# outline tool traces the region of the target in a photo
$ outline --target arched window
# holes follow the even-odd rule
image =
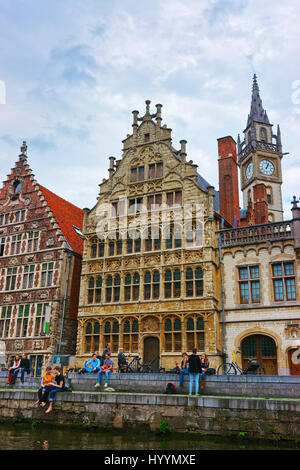
[[[267,133],[266,128],[262,127],[260,129],[260,140],[264,142],[267,142]]]
[[[119,346],[119,324],[117,320],[113,321],[107,320],[104,324],[104,344],[111,343],[111,351],[115,353],[116,352],[118,352]]]
[[[199,351],[203,351],[203,353],[205,349],[204,332],[204,321],[202,317],[189,317],[186,321],[186,336],[187,350],[192,351],[194,347]]]
[[[191,297],[195,296],[198,297],[203,295],[203,272],[201,268],[197,267],[196,269],[192,268],[187,268],[186,271],[186,295],[187,297]]]
[[[106,302],[111,302],[112,298],[112,277],[110,274],[106,279]]]
[[[148,271],[147,271],[144,276],[144,299],[146,300],[159,298],[159,296],[160,276],[159,271],[155,271],[152,273]]]
[[[113,300],[114,302],[118,302],[120,298],[120,284],[121,282],[120,275],[115,275],[114,280],[113,296]]]
[[[105,244],[103,240],[96,239],[92,239],[91,241],[90,250],[90,254],[91,258],[104,257],[104,250]]]
[[[85,353],[93,353],[96,351],[98,352],[99,348],[100,334],[100,325],[99,323],[95,321],[96,322],[87,322],[85,328]]]
[[[165,348],[165,352],[180,351],[182,350],[182,345],[181,324],[181,320],[177,317],[170,317],[165,320],[164,327]]]
[[[130,318],[125,321],[123,325],[123,346],[124,352],[138,352],[138,332],[139,330],[138,321],[135,319]]]
[[[125,295],[125,301],[136,300],[138,300],[139,296],[139,291],[140,277],[138,273],[134,273],[133,275],[129,274],[128,273],[125,277],[125,291],[124,289]]]
[[[88,302],[89,304],[96,303],[100,303],[101,301],[102,282],[102,278],[103,277],[99,276],[95,278],[93,277],[89,278],[88,287]]]
[[[180,270],[176,268],[173,272],[170,270],[166,270],[165,273],[164,287],[165,293],[165,298],[176,298],[180,297],[181,293],[181,281],[180,283],[181,277]]]

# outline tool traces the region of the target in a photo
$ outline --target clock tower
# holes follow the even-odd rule
[[[267,114],[262,105],[256,75],[254,75],[253,82],[251,108],[248,117],[247,125],[244,131],[244,141],[240,142],[240,136],[238,136],[238,163],[240,170],[241,187],[243,194],[243,204],[244,208],[248,207],[250,201],[256,203],[256,199],[258,192],[254,190],[257,185],[264,185],[265,189],[263,192],[266,196],[267,209],[269,221],[279,221],[283,220],[283,213],[281,189],[282,179],[281,165],[282,153],[281,137],[279,125],[277,127],[277,134],[273,134],[273,126],[269,121]]]

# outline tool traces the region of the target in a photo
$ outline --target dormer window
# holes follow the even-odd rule
[[[150,133],[145,133],[144,136],[144,141],[146,142],[150,141]]]
[[[17,180],[15,180],[12,187],[12,194],[11,199],[14,200],[18,198],[21,190],[21,185],[22,187],[21,181]]]

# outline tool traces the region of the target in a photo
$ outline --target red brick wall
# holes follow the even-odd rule
[[[219,157],[218,161],[219,165],[219,187],[220,209],[221,214],[233,227],[235,220],[239,225],[240,216],[239,203],[238,180],[237,154],[236,149],[236,143],[232,137],[228,136],[223,138],[218,139],[218,153]]]

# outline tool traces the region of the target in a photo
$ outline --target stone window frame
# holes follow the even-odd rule
[[[185,296],[188,298],[199,297],[203,297],[204,293],[204,283],[203,268],[200,266],[187,266],[189,267],[185,267]],[[188,288],[190,288],[191,287],[187,284],[191,284],[192,282],[192,294],[188,296]],[[188,271],[192,271],[192,278],[188,278],[187,275],[188,275]],[[201,269],[201,275],[200,277],[200,273],[198,273],[199,277],[197,277],[197,271]],[[196,293],[199,292],[200,290],[200,293]]]
[[[164,173],[164,169],[163,160],[162,160],[158,162],[151,162],[148,164],[147,173],[148,171],[147,178],[149,180],[158,179],[163,178]],[[152,169],[153,167],[153,171]]]
[[[296,277],[295,270],[295,260],[282,260],[280,261],[272,262],[271,265],[272,280],[273,290],[273,298],[274,302],[286,302],[298,300],[297,299]],[[289,292],[287,286],[287,281],[293,281],[293,286],[294,288],[292,292],[295,294],[293,298],[288,298]],[[282,298],[276,298],[276,284],[283,289],[279,292],[282,292]],[[293,272],[286,273],[286,265],[293,265]],[[276,275],[274,269],[276,265],[280,265],[281,273]],[[281,284],[277,284],[277,283],[281,281]]]
[[[121,295],[121,277],[119,273],[117,273],[113,275],[110,274],[105,276],[105,303],[116,303],[120,301]]]
[[[6,269],[6,276],[5,287],[5,291],[13,291],[17,289],[16,285],[18,272],[18,268],[16,267],[10,267]]]
[[[146,173],[145,169],[146,171],[145,165],[141,165],[137,166],[131,166],[130,169],[130,183],[133,183],[145,181],[146,177],[145,173]],[[137,177],[133,178],[133,173],[135,169],[136,171],[136,176]]]
[[[237,266],[238,274],[239,296],[239,303],[242,305],[262,304],[262,292],[261,288],[260,265],[259,263],[252,264],[242,265]],[[247,271],[247,277],[241,276],[241,270],[243,269]],[[253,276],[251,270],[256,269],[257,267],[256,274],[258,271],[258,276]],[[243,295],[245,298],[247,294],[247,301],[243,300]],[[257,295],[258,300],[255,299]]]
[[[117,353],[119,349],[120,340],[121,332],[120,324],[119,320],[110,317],[110,318],[103,319],[102,324],[102,328],[103,344],[111,343],[111,352],[113,353]],[[110,329],[108,329],[108,324],[110,324]]]
[[[44,327],[46,308],[46,307],[50,305],[47,301],[46,303],[41,302],[36,304],[35,305],[35,309],[33,336],[38,337],[45,336]]]
[[[131,317],[127,318],[123,318],[121,326],[122,336],[122,342],[124,353],[138,353],[139,341],[139,323],[137,318],[135,317]],[[129,324],[129,328],[126,332],[125,326],[128,322]],[[136,325],[137,329],[134,328],[134,325]]]
[[[29,289],[34,287],[34,279],[36,267],[35,263],[30,265],[25,265],[23,268],[22,288],[23,289]]]
[[[154,252],[161,251],[162,247],[162,239],[161,232],[162,232],[160,227],[159,224],[152,224],[146,229],[148,237],[143,236],[144,240],[144,252],[148,253],[153,251]],[[156,237],[152,238],[152,234],[156,234],[158,231],[158,237]],[[153,232],[152,230],[154,227],[155,231]]]
[[[135,271],[133,272],[128,272],[124,274],[124,301],[127,302],[134,302],[138,301],[140,297],[141,279],[139,272]],[[130,283],[129,280],[129,275],[130,277]]]
[[[93,304],[97,304],[101,303],[102,299],[103,280],[101,275],[96,275],[98,276],[89,276],[87,282],[87,302],[89,305]]]
[[[156,300],[160,298],[160,282],[161,278],[160,273],[158,269],[150,270],[151,269],[146,269],[143,275],[143,297],[145,301],[147,301]],[[149,289],[150,296],[148,298],[146,295],[146,288]],[[158,273],[158,277],[157,279],[157,275]],[[149,276],[150,274],[150,278],[149,280]],[[146,278],[147,275],[147,280]]]
[[[170,268],[164,269],[163,274],[163,289],[164,287],[163,294],[165,299],[169,299],[180,298],[181,296],[181,288],[182,284],[181,277],[181,271],[179,267],[174,267]],[[165,295],[167,291],[166,289],[170,290],[170,296]],[[171,278],[167,278],[167,273],[171,272]],[[178,276],[178,271],[179,273],[179,279],[175,277]],[[180,295],[174,295],[175,293]],[[179,284],[179,287],[176,285]]]
[[[6,238],[7,237],[0,237],[0,257],[3,257],[5,252]]]
[[[22,239],[22,234],[11,235],[10,250],[10,254],[11,256],[16,255],[21,253]]]
[[[46,263],[42,263],[41,266],[41,274],[40,287],[50,287],[53,285],[54,271],[55,267],[54,266],[54,262],[48,262]],[[45,267],[46,265],[46,269]]]
[[[12,314],[13,306],[2,306],[0,320],[0,338],[9,338],[10,329],[12,317]]]
[[[198,352],[205,352],[205,324],[204,317],[198,314],[192,314],[185,318],[184,323],[185,321],[186,350],[190,353],[196,347]],[[189,324],[190,320],[193,320],[193,328],[189,328]],[[203,323],[203,328],[199,328],[199,322]],[[193,342],[193,347],[190,347],[192,342]],[[190,338],[194,338],[191,342]]]
[[[163,318],[164,348],[164,352],[175,352],[177,353],[182,351],[183,330],[182,326],[182,321],[180,317],[176,315],[168,315]]]
[[[28,330],[31,307],[31,304],[20,304],[22,305],[18,305],[18,309],[17,312],[15,329],[14,336],[16,338],[21,338],[28,337]]]
[[[29,231],[27,237],[27,252],[35,252],[39,250],[39,245],[40,231]]]
[[[94,354],[94,352],[98,352],[100,348],[101,332],[101,322],[94,319],[88,319],[84,324],[84,331],[83,335],[84,341],[84,354]],[[87,337],[90,338],[90,346],[88,351],[87,349],[88,343],[87,341]],[[91,333],[87,333],[87,329],[90,324],[91,326]]]
[[[0,226],[14,224],[20,223],[25,221],[26,219],[26,209],[19,209],[21,210],[11,212],[7,212],[0,215]],[[13,218],[10,222],[10,219],[13,215]]]

